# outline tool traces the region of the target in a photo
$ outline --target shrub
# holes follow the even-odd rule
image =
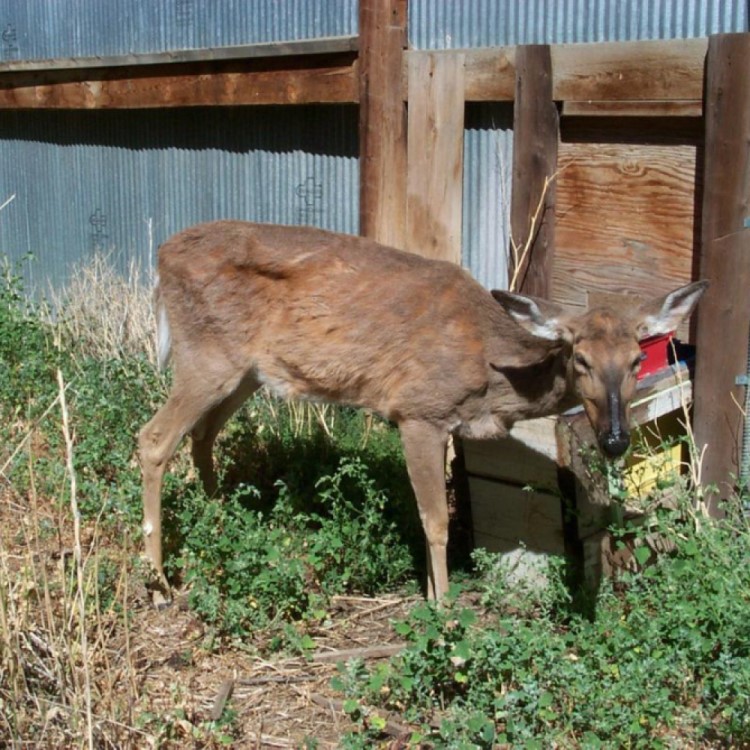
[[[377,490],[363,463],[344,461],[336,472],[319,480],[318,502],[328,507],[328,514],[298,512],[287,485],[278,483],[278,501],[267,513],[248,506],[260,496],[256,488],[244,486],[225,502],[206,500],[196,491],[177,513],[177,524],[184,533],[183,555],[179,562],[191,587],[191,605],[223,633],[238,635],[286,621],[301,620],[322,610],[330,594],[354,591],[373,593],[399,584],[412,568],[408,550],[384,515],[385,495]]]
[[[565,607],[537,609],[537,615],[520,618],[502,609],[478,621],[473,612],[452,601],[448,607],[421,606],[395,628],[409,642],[406,651],[387,665],[338,678],[337,686],[349,696],[351,713],[362,723],[361,733],[348,739],[350,746],[376,741],[379,730],[366,722],[368,703],[397,711],[421,727],[420,732],[441,748],[488,747],[505,743],[512,747],[658,747],[718,744],[742,746],[750,741],[750,622],[747,617],[750,594],[750,534],[745,526],[704,522],[699,530],[676,514],[663,514],[658,529],[676,544],[675,553],[641,572],[624,574],[616,586],[602,590],[593,619],[583,618]]]

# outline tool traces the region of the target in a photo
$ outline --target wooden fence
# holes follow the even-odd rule
[[[692,337],[699,349],[695,387],[695,431],[700,448],[705,446],[703,481],[725,486],[728,477],[739,472],[741,412],[736,404],[744,404],[750,322],[748,222],[750,125],[750,34],[733,34],[693,40],[553,45],[438,51],[407,50],[407,0],[360,0],[360,36],[177,53],[0,64],[0,109],[92,109],[256,105],[348,102],[360,104],[360,223],[363,234],[440,259],[461,260],[463,134],[465,103],[481,101],[514,102],[514,151],[510,234],[523,244],[546,177],[558,175],[546,194],[527,267],[521,268],[522,290],[579,307],[622,291],[655,294],[701,276],[711,279],[711,288],[701,305]]]

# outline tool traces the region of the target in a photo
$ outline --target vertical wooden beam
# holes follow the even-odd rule
[[[702,227],[701,275],[712,283],[699,306],[697,319],[694,427],[698,451],[705,450],[702,468],[702,483],[719,487],[719,495],[712,498],[709,509],[716,514],[718,498],[727,496],[740,469],[741,431],[743,420],[738,404],[744,404],[746,386],[736,384],[736,378],[746,374],[748,358],[748,337],[750,330],[750,229],[745,228],[750,213],[750,34],[723,34],[710,37],[707,58],[705,93],[705,136]]]
[[[409,55],[408,81],[409,101],[408,138],[407,211],[407,249],[428,257],[461,263],[464,105],[464,54],[426,53]]]
[[[517,47],[514,116],[514,145],[511,200],[511,237],[516,248],[524,248],[534,229],[529,252],[525,258],[520,258],[517,274],[512,249],[510,265],[517,280],[516,289],[543,298],[549,297],[554,249],[554,226],[555,186],[554,181],[549,185],[535,224],[532,228],[532,220],[544,191],[545,179],[552,177],[556,171],[559,137],[559,115],[552,97],[552,74],[550,48],[546,45],[530,45]]]
[[[360,192],[360,233],[388,245],[404,248],[405,243],[406,207],[406,113],[402,88],[403,51],[406,45],[407,0],[360,0],[359,10]]]

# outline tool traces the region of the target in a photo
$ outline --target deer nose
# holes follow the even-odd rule
[[[622,455],[628,449],[630,442],[630,436],[628,432],[620,431],[615,432],[611,431],[599,437],[599,443],[601,448],[606,455],[612,458],[616,458]]]

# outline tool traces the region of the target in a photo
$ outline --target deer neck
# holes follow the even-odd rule
[[[511,425],[515,421],[559,414],[575,405],[578,401],[574,388],[569,366],[570,353],[567,348],[559,349],[542,350],[536,360],[525,366],[503,368],[498,370],[502,379],[496,402],[506,422]]]

